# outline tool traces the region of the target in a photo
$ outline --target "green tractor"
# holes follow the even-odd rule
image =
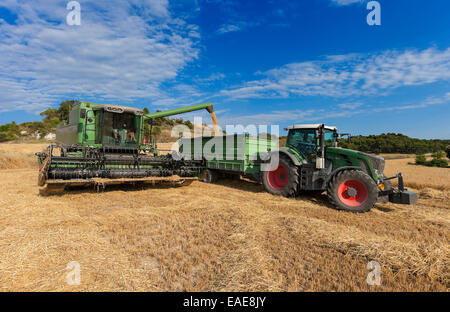
[[[271,151],[265,155],[264,161],[269,162],[272,157],[278,157],[278,163],[275,168],[267,171],[261,171],[261,180],[264,187],[270,194],[286,196],[294,196],[303,191],[321,192],[326,191],[330,202],[336,209],[357,212],[365,212],[370,210],[377,201],[385,202],[389,201],[401,204],[413,204],[417,202],[417,193],[405,190],[401,173],[389,178],[384,175],[385,160],[379,156],[348,149],[338,147],[338,141],[339,135],[336,127],[325,126],[324,124],[310,124],[308,125],[297,125],[286,128],[288,132],[286,146],[281,148],[277,151]],[[390,180],[398,178],[398,189],[393,189]]]
[[[99,188],[104,188],[106,184],[153,181],[176,176],[184,179],[178,180],[182,182],[194,180],[202,171],[201,162],[185,162],[176,160],[170,155],[160,155],[151,136],[153,122],[155,118],[170,116],[205,109],[212,115],[213,125],[217,123],[212,104],[208,103],[146,114],[140,109],[116,105],[79,102],[71,108],[68,122],[58,125],[56,132],[56,144],[49,145],[44,151],[36,154],[40,168],[38,179],[38,186],[46,186],[44,191],[48,193],[59,193],[67,186],[92,184]],[[145,123],[150,124],[150,131],[146,133]]]

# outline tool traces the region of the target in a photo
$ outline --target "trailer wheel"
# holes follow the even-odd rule
[[[377,200],[378,194],[378,189],[372,178],[362,171],[354,170],[343,170],[345,171],[338,172],[330,181],[327,188],[327,195],[330,203],[334,205],[336,209],[354,212],[367,212],[373,207]]]
[[[270,171],[262,171],[262,183],[266,191],[274,195],[280,195],[286,197],[295,196],[295,195],[299,181],[298,167],[293,164],[291,160],[284,157],[280,157],[278,166],[276,170]]]
[[[204,178],[202,180],[202,182],[211,183],[215,183],[218,179],[218,173],[216,171],[209,169],[207,169]]]

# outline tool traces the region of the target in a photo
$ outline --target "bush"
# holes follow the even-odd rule
[[[190,127],[188,128],[192,130],[194,129],[194,126],[192,122],[188,120],[188,121],[185,122],[186,126]]]
[[[450,144],[448,147],[447,145],[446,152],[447,158],[450,158]]]
[[[416,155],[416,164],[423,165],[425,165],[427,162],[425,155],[421,154],[417,154],[419,155]]]
[[[445,159],[434,159],[429,162],[428,163],[429,166],[436,167],[440,167],[444,168],[448,167],[448,161]]]
[[[444,159],[446,157],[446,153],[445,152],[441,150],[442,151],[436,151],[436,152],[432,154],[433,159],[438,160]]]
[[[14,140],[16,138],[14,134],[13,133],[9,131],[10,132],[0,132],[0,142],[5,142]]]

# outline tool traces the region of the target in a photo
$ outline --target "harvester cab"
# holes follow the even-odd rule
[[[389,201],[401,204],[413,204],[417,202],[417,194],[406,190],[403,185],[403,178],[401,173],[389,178],[384,175],[385,159],[376,155],[338,147],[338,141],[339,135],[336,127],[328,126],[321,124],[305,124],[292,126],[285,128],[288,132],[286,146],[277,151],[273,151],[270,153],[279,153],[279,162],[277,167],[270,171],[263,171],[261,177],[263,185],[268,192],[276,195],[293,196],[302,191],[313,191],[322,192],[326,190],[330,202],[338,209],[359,212],[369,211],[377,201],[385,202]],[[398,179],[398,189],[393,189],[391,179]],[[270,157],[265,160],[269,161]]]

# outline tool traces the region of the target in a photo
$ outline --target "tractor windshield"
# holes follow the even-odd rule
[[[125,147],[130,146],[135,146],[137,143],[136,133],[138,122],[139,117],[131,113],[118,113],[104,112],[103,119],[103,144],[111,146],[121,146]]]
[[[288,134],[287,144],[299,151],[304,158],[309,160],[313,159],[317,149],[316,143],[317,145],[316,129],[291,129]],[[336,147],[336,136],[335,132],[331,130],[325,129],[324,134],[324,142],[325,146],[332,147]]]
[[[315,129],[291,129],[288,134],[287,145],[291,146],[300,152],[305,159],[309,158],[308,156],[315,153],[316,149],[316,144]]]

